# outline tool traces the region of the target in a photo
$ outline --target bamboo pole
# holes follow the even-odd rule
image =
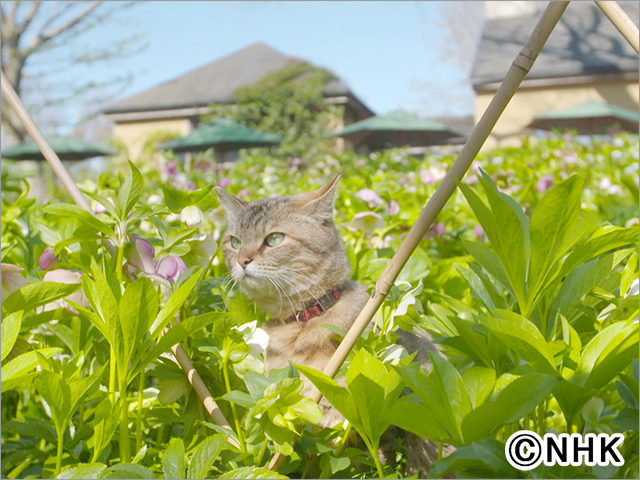
[[[19,117],[25,128],[38,147],[45,158],[76,204],[93,214],[93,211],[55,152],[49,144],[39,128],[24,106],[17,94],[2,70],[0,72],[0,87],[2,93],[9,104]],[[188,379],[215,423],[230,430],[230,425],[217,405],[189,358],[179,343],[170,348]],[[239,448],[239,444],[228,435],[227,440],[233,445]]]
[[[376,284],[374,292],[360,313],[323,372],[330,377],[334,376],[386,297],[400,272],[437,216],[457,187],[457,181],[461,180],[485,142],[499,118],[533,64],[543,46],[568,5],[569,1],[551,1],[536,25],[529,39],[513,63],[505,78],[462,150],[402,243]],[[270,469],[278,470],[283,464],[285,456],[277,453],[272,459],[269,465]],[[315,388],[309,397],[318,403],[323,395]]]
[[[638,28],[620,6],[614,1],[594,1],[597,5],[610,20],[635,50],[638,53],[640,53],[640,47],[639,30]]]

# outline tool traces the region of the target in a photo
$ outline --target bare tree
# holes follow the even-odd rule
[[[9,81],[33,115],[38,115],[72,99],[77,100],[85,97],[97,88],[102,92],[104,86],[124,85],[131,78],[130,74],[83,82],[63,74],[71,65],[91,65],[97,62],[127,57],[138,52],[144,47],[141,36],[133,34],[119,39],[109,38],[107,46],[101,47],[77,40],[88,31],[116,19],[116,14],[131,6],[134,2],[112,5],[107,2],[96,1],[42,2],[2,1],[0,11],[1,66]],[[22,141],[26,134],[19,120],[2,97],[2,128],[8,143]]]
[[[435,112],[430,108],[435,98],[441,103],[444,98],[449,107],[449,111],[436,112],[440,115],[450,115],[451,111],[467,109],[471,107],[473,98],[469,78],[471,73],[484,22],[484,1],[448,1],[446,2],[434,2],[439,10],[438,37],[434,39],[432,30],[426,30],[424,39],[432,46],[438,49],[438,55],[439,65],[443,68],[452,68],[458,71],[458,75],[461,79],[459,84],[451,84],[450,79],[445,83],[436,75],[424,80],[413,81],[413,88],[423,92],[426,109],[432,116]]]

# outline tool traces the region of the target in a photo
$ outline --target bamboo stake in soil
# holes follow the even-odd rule
[[[91,208],[55,152],[49,144],[16,93],[3,71],[0,71],[0,86],[2,94],[18,116],[29,134],[39,148],[45,158],[76,204],[84,208],[91,213],[94,213]],[[224,428],[231,430],[230,425],[219,408],[180,344],[176,344],[171,349],[174,355],[197,394],[215,423]],[[240,447],[234,439],[228,436],[227,440],[234,446]]]
[[[594,1],[602,11],[606,15],[634,49],[638,53],[640,53],[640,37],[638,28],[620,6],[614,1]]]
[[[402,243],[377,283],[373,294],[367,302],[333,356],[324,371],[327,376],[334,377],[340,367],[386,297],[400,272],[437,216],[457,187],[457,181],[461,180],[488,137],[500,116],[513,96],[524,77],[531,68],[541,49],[568,5],[569,1],[553,1],[548,5],[526,44],[514,61],[504,80],[462,150]],[[285,456],[278,453],[270,461],[269,468],[277,470],[282,466]],[[318,403],[323,395],[315,388],[310,397]]]

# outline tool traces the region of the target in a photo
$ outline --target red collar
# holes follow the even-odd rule
[[[285,319],[285,323],[290,323],[294,322],[303,323],[315,317],[322,315],[327,310],[337,303],[340,297],[341,290],[340,286],[328,292],[305,310],[293,314],[289,317]]]

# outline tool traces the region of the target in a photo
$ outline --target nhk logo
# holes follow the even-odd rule
[[[505,446],[505,454],[507,459],[512,466],[523,471],[531,470],[543,463],[547,466],[559,465],[564,466],[596,465],[605,466],[611,464],[621,467],[624,463],[623,457],[617,449],[623,442],[624,438],[622,434],[618,433],[610,435],[606,434],[588,434],[584,435],[576,434],[545,434],[543,439],[537,433],[527,430],[523,430],[515,433],[509,438]]]

